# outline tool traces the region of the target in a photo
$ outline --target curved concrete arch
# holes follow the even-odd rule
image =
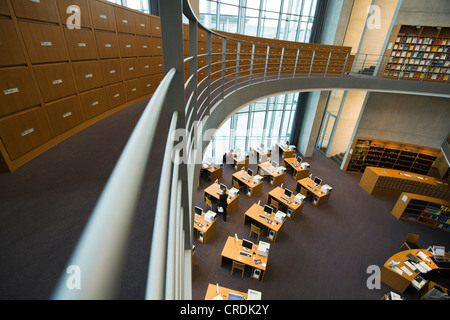
[[[343,77],[330,77],[323,77],[285,78],[272,80],[246,85],[230,93],[212,107],[209,116],[206,117],[203,124],[203,133],[207,130],[217,130],[227,120],[234,114],[242,108],[252,103],[269,97],[288,93],[314,91],[345,90],[359,90],[373,92],[380,92],[401,94],[431,96],[439,97],[450,98],[450,88],[449,84],[398,80],[370,77],[347,76]],[[210,141],[203,141],[203,149],[205,150]]]

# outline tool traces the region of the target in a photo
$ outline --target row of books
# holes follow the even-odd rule
[[[430,60],[425,60],[410,58],[412,59],[406,58],[407,59],[401,58],[391,58],[388,63],[391,64],[398,64],[424,66],[431,66],[446,67],[450,67],[450,61]]]
[[[412,72],[408,73],[409,72],[401,72],[393,71],[395,72],[389,71],[384,72],[384,76],[397,78],[399,77],[415,79],[437,80],[440,81],[448,81],[449,79],[449,75],[440,73],[441,74],[431,73],[423,73],[415,72],[417,73]]]
[[[432,44],[439,45],[445,45],[450,42],[449,41],[448,39],[442,38],[425,37],[409,36],[398,36],[396,39],[396,43],[418,44],[427,44],[434,45]]]
[[[412,51],[433,52],[447,52],[447,54],[450,50],[450,46],[439,46],[419,45],[413,45],[395,44],[393,48],[393,50],[407,51]]]
[[[413,66],[409,66],[405,67],[400,64],[396,65],[389,65],[385,68],[388,70],[393,70],[411,72],[435,73],[437,74],[441,73],[442,74],[450,74],[450,68],[431,67]]]
[[[441,53],[443,54],[437,53],[427,53],[419,52],[399,51],[392,51],[391,56],[391,58],[397,57],[408,58],[429,59],[446,60],[450,57],[448,53]]]

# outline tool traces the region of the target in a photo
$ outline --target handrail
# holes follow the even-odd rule
[[[154,138],[159,118],[163,105],[172,80],[175,74],[175,69],[171,69],[166,75],[150,100],[129,139],[105,187],[71,258],[67,266],[77,266],[82,274],[81,290],[70,290],[67,285],[67,274],[63,275],[60,280],[53,298],[58,300],[77,299],[108,299],[115,298],[119,283],[120,275],[125,259],[125,252],[134,215],[140,193],[144,175]]]

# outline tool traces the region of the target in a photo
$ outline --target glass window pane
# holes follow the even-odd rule
[[[258,9],[260,8],[260,0],[247,0],[247,8],[251,8]]]

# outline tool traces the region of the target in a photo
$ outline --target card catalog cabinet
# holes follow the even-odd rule
[[[108,85],[119,82],[119,81],[123,80],[121,63],[119,59],[110,59],[106,60],[102,60],[100,61],[103,78],[104,85]]]
[[[151,26],[150,17],[142,14],[136,13],[135,16],[135,30],[136,34],[150,36],[151,34],[152,27]]]
[[[127,102],[125,91],[124,87],[123,82],[121,82],[108,86],[105,87],[106,94],[109,106],[109,108],[113,108],[121,105]]]
[[[119,33],[118,35],[119,43],[119,48],[120,56],[123,57],[135,57],[136,55],[136,38],[134,35],[128,34]]]
[[[126,59],[122,59],[122,68],[123,72],[124,80],[128,80],[139,77],[139,64],[137,58],[124,58]]]
[[[154,73],[154,68],[152,62],[153,61],[151,57],[142,57],[140,58],[139,59],[139,64],[140,76],[146,76],[150,75]]]
[[[158,17],[150,16],[151,26],[151,33],[152,37],[161,37],[161,29],[160,20]]]
[[[14,26],[12,20],[8,19],[0,19],[0,66],[6,66],[26,64],[25,56]]]
[[[81,92],[96,88],[101,87],[103,83],[101,67],[99,61],[84,61],[82,62],[74,62],[73,65],[74,74],[78,89]]]
[[[8,6],[6,2],[7,1],[0,1],[0,15],[5,15],[9,16],[10,14]]]
[[[104,88],[100,88],[80,94],[81,99],[83,108],[87,119],[92,118],[108,110],[108,103],[105,92]]]
[[[116,23],[114,11],[114,7],[108,4],[96,1],[90,1],[91,16],[93,23],[94,28],[97,29],[115,31],[116,29]]]
[[[79,96],[72,96],[45,105],[51,123],[56,135],[59,135],[64,132],[84,122],[84,116]]]
[[[162,56],[158,56],[156,57],[152,57],[154,68],[154,72],[157,73],[163,73],[164,71],[163,61],[163,57]]]
[[[22,32],[25,43],[32,63],[40,63],[64,61],[68,60],[67,52],[63,35],[59,26],[42,23],[19,21],[19,25]]]
[[[82,60],[89,60],[96,59],[98,56],[95,39],[92,30],[88,29],[75,29],[71,30],[67,28],[64,28],[64,33],[66,38],[67,46],[69,51],[70,57],[73,61]]]
[[[134,13],[128,10],[120,8],[114,7],[117,30],[118,32],[134,34],[135,32],[135,28]]]
[[[151,37],[138,35],[137,37],[136,35],[137,52],[136,50],[137,55],[143,57],[143,56],[147,56],[148,57],[152,55],[152,39]]]
[[[132,79],[134,80],[125,81],[124,84],[127,97],[128,101],[132,101],[132,100],[136,99],[142,95],[142,89],[140,79]]]
[[[72,9],[69,14],[67,12],[70,6],[78,6],[80,10],[80,27],[86,27],[90,28],[91,26],[90,16],[89,12],[90,12],[87,0],[57,0],[58,7],[61,20],[62,24],[67,24],[69,18],[73,17],[74,12]],[[72,19],[68,22],[74,24],[74,22]]]
[[[51,130],[43,111],[42,108],[38,107],[13,116],[9,116],[0,120],[0,135],[1,139],[4,144],[9,156],[11,160],[15,160],[24,154],[39,146],[52,138]]]
[[[157,38],[153,37],[152,40],[152,56],[162,56],[163,52],[162,51],[162,43],[161,38]]]
[[[32,80],[31,73],[27,67],[13,67],[9,68],[0,68],[0,116],[2,116],[16,112],[35,105],[39,104],[39,98],[37,90]]]
[[[119,45],[116,33],[96,30],[95,33],[96,41],[99,55],[101,59],[108,58],[119,58]]]
[[[47,102],[71,95],[76,93],[76,89],[72,71],[71,66],[67,63],[59,63],[55,64],[34,66],[34,72],[43,98],[45,102]]]
[[[142,94],[145,95],[152,94],[155,90],[155,83],[154,76],[152,75],[150,76],[143,77],[141,78]]]
[[[37,1],[23,0],[11,0],[11,1],[16,17],[37,20],[52,22],[57,23],[58,21],[58,15],[57,8],[55,0],[41,0]]]

